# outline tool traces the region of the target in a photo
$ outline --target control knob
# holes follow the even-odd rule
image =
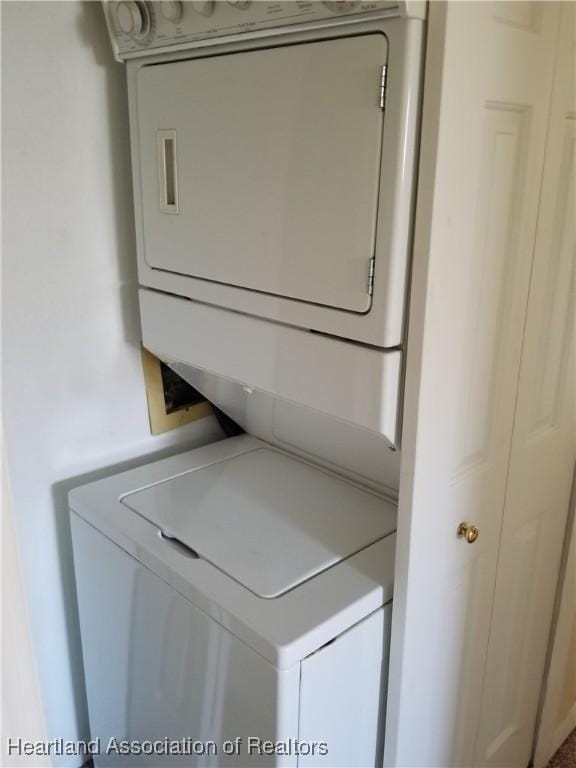
[[[214,0],[192,0],[191,5],[194,10],[199,13],[207,17],[213,13],[214,7]]]
[[[114,4],[113,11],[115,23],[119,30],[125,34],[135,37],[143,36],[147,34],[150,26],[150,22],[148,12],[144,3],[133,0],[123,0]]]
[[[160,4],[160,10],[163,17],[167,20],[176,24],[181,20],[183,13],[183,3],[179,0],[163,0]],[[193,3],[193,5],[197,5],[197,3]]]

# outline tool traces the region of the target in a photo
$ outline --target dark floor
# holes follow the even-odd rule
[[[574,730],[554,755],[548,764],[548,768],[576,768],[576,730]]]

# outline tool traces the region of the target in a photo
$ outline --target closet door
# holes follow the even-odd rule
[[[545,768],[553,755],[576,726],[576,527],[573,527],[562,587],[559,612],[554,634],[550,667],[546,678],[544,704],[537,737],[534,759],[534,768]],[[573,501],[576,505],[576,484]]]
[[[400,492],[385,760],[388,766],[475,766],[476,746],[487,657],[518,380],[552,85],[559,11],[556,3],[430,3],[422,138],[404,412],[402,475]],[[470,543],[456,534],[462,522],[478,527],[478,539],[469,528]]]
[[[525,768],[530,759],[539,697],[541,688],[568,508],[575,457],[574,406],[574,295],[576,132],[574,61],[574,5],[568,2],[563,5],[552,103],[523,350],[494,602],[476,758],[477,765]]]

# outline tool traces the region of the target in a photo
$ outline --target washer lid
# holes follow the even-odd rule
[[[123,497],[122,503],[160,528],[165,535],[176,539],[258,596],[265,598],[277,597],[394,531],[396,524],[396,508],[381,498],[331,474],[269,448],[261,448],[185,473]]]

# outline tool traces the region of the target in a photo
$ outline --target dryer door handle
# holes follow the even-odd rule
[[[159,204],[161,213],[179,214],[178,194],[177,154],[176,135],[176,130],[158,130],[157,135],[158,179],[159,193],[160,197]]]

